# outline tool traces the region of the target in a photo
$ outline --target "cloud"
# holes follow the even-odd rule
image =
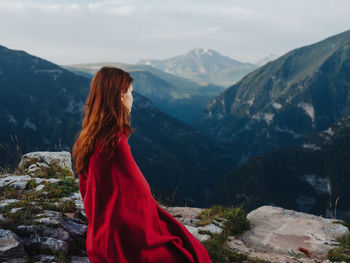
[[[280,55],[292,49],[321,40],[327,37],[349,29],[350,21],[350,0],[287,0],[283,1],[269,0],[222,0],[218,1],[206,0],[88,0],[0,0],[0,20],[1,44],[15,49],[21,49],[57,63],[65,64],[105,60],[132,63],[144,58],[164,58],[187,53],[191,48],[200,47],[213,49],[225,55],[242,61],[253,62],[271,53]]]
[[[4,13],[7,12],[28,12],[32,11],[49,12],[59,13],[66,12],[76,11],[80,10],[80,4],[74,3],[65,4],[59,3],[43,3],[39,2],[19,1],[7,1],[5,0],[0,2],[0,12]]]
[[[126,1],[101,1],[99,2],[91,3],[87,5],[88,9],[93,12],[110,13],[115,13],[123,15],[130,15],[134,13],[135,7],[128,2]]]

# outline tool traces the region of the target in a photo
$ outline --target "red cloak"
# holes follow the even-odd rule
[[[121,140],[111,158],[107,159],[108,153],[97,146],[89,161],[88,175],[86,180],[79,176],[79,186],[88,222],[86,241],[86,253],[92,263],[116,263],[133,262],[138,263],[147,262],[152,263],[193,262],[207,263],[211,261],[205,248],[201,242],[188,231],[186,227],[179,222],[166,211],[161,208],[153,197],[149,185],[132,156],[126,132],[121,135]]]

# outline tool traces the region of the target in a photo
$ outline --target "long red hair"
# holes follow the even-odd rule
[[[124,93],[126,93],[133,80],[129,73],[114,67],[102,67],[95,75],[92,80],[90,86],[90,93],[84,105],[85,111],[85,116],[82,124],[82,128],[74,144],[72,153],[74,161],[74,168],[78,174],[86,178],[84,174],[87,174],[88,170],[89,160],[94,150],[97,139],[102,148],[114,149],[120,140],[120,136],[115,140],[116,133],[121,135],[126,128],[127,130],[128,138],[131,134],[131,116],[128,110],[122,102],[121,99]]]

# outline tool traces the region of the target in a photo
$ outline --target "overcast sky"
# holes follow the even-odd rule
[[[58,64],[67,64],[108,61],[113,62],[135,63],[141,59],[162,59],[184,54],[194,48],[206,48],[215,50],[224,55],[245,62],[255,62],[271,54],[281,55],[293,49],[316,42],[350,29],[350,0],[194,0],[108,0],[104,1],[90,0],[0,0],[0,44],[12,49],[20,49]]]

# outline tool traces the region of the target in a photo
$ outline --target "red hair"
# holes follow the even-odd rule
[[[85,116],[82,124],[82,128],[78,135],[78,137],[74,144],[72,153],[74,161],[74,166],[77,173],[81,175],[87,174],[88,170],[89,160],[94,150],[97,139],[102,148],[106,148],[111,149],[111,154],[120,140],[120,136],[118,136],[117,144],[115,139],[116,133],[122,135],[125,128],[129,137],[132,131],[130,127],[131,121],[131,116],[128,110],[121,100],[124,93],[126,93],[133,80],[129,73],[114,67],[102,67],[95,75],[92,80],[90,86],[90,92],[85,104]]]

